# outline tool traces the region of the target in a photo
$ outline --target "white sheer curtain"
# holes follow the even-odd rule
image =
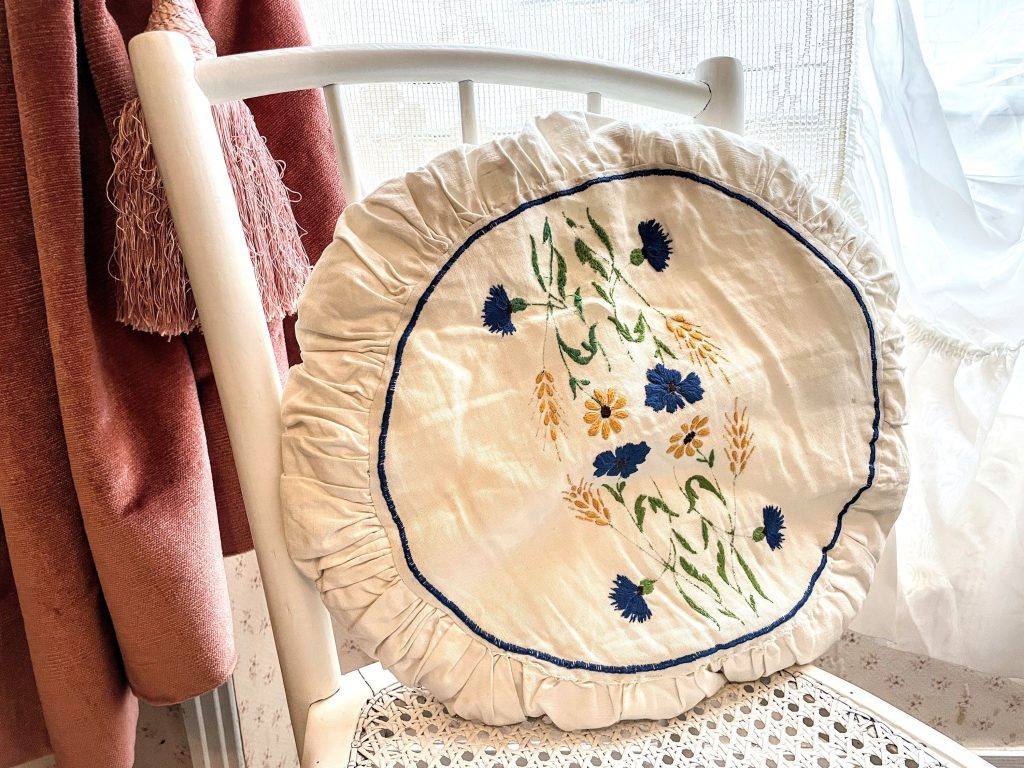
[[[914,480],[908,501],[885,554],[876,585],[854,627],[902,647],[1002,675],[1024,676],[1024,376],[1016,358],[1024,332],[1024,272],[1021,237],[1024,220],[1024,39],[1023,0],[445,0],[303,0],[315,43],[470,43],[552,51],[600,58],[685,75],[706,55],[733,55],[743,60],[747,91],[747,134],[777,147],[858,216],[891,253],[903,284]],[[345,96],[365,180],[369,185],[407,170],[459,142],[456,90],[449,84],[351,87]],[[562,108],[583,109],[583,97],[535,90],[484,86],[477,93],[484,137],[518,130],[525,116]],[[611,115],[672,123],[679,117],[607,103]]]
[[[892,641],[896,646],[1000,675],[1024,676],[1024,363],[1018,361],[1024,324],[1024,3],[1014,0],[877,0],[865,13],[857,72],[858,96],[850,122],[851,160],[844,185],[844,202],[857,209],[891,255],[902,281],[902,308],[908,332],[906,355],[913,485],[890,540],[874,587],[853,628]]]

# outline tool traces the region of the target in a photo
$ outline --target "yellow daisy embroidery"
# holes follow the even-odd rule
[[[621,421],[629,417],[625,408],[627,401],[625,397],[617,393],[615,389],[610,388],[605,391],[595,390],[592,397],[585,402],[586,412],[583,418],[586,423],[590,425],[588,432],[589,436],[596,436],[599,432],[603,439],[608,439],[610,435],[621,431]]]
[[[671,435],[669,445],[666,452],[672,454],[678,459],[684,455],[692,457],[703,445],[703,439],[711,433],[708,427],[708,417],[694,417],[689,423],[685,423],[680,426],[681,432]]]

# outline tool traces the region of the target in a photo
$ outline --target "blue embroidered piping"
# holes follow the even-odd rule
[[[881,416],[878,383],[878,368],[874,326],[865,302],[856,284],[790,225],[752,199],[695,173],[673,169],[645,169],[590,179],[572,188],[558,191],[524,203],[512,211],[495,219],[473,233],[453,254],[437,273],[423,293],[397,345],[394,368],[387,390],[380,434],[377,470],[383,496],[399,533],[405,560],[410,570],[422,586],[476,634],[491,644],[507,652],[526,655],[568,669],[579,669],[603,673],[626,674],[656,671],[691,662],[750,641],[771,631],[793,618],[808,600],[827,563],[828,553],[837,544],[845,514],[872,485],[875,477],[876,446]],[[598,184],[647,176],[665,176],[683,178],[708,186],[756,210],[793,237],[825,264],[851,291],[861,309],[869,331],[874,411],[867,480],[839,512],[833,537],[822,550],[821,560],[801,598],[788,613],[767,626],[704,650],[659,662],[619,666],[559,658],[551,654],[506,642],[483,629],[426,578],[413,560],[404,524],[398,514],[389,488],[385,469],[387,432],[404,349],[422,311],[437,286],[452,266],[465,251],[485,234],[529,209],[559,198],[574,195]]]

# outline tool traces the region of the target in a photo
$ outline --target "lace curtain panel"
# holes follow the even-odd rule
[[[911,424],[907,432],[912,459],[911,488],[902,514],[893,530],[874,587],[852,628],[893,641],[902,649],[925,654],[998,675],[1024,677],[1024,471],[1024,365],[1019,361],[1024,325],[1024,4],[1018,0],[902,0],[873,4],[860,31],[857,104],[851,116],[852,160],[846,180],[846,201],[860,211],[902,280],[902,312],[909,333],[905,355]]]
[[[1024,218],[1023,85],[1024,10],[1020,0],[941,0],[885,0],[549,0],[303,0],[313,43],[475,44],[538,50],[593,57],[688,77],[703,57],[723,54],[741,58],[745,72],[747,134],[778,149],[863,222],[892,258],[903,283],[913,482],[904,513],[891,536],[874,588],[854,628],[886,639],[899,647],[1001,675],[1024,676],[1024,586],[1018,573],[1024,550],[1024,482],[1019,445],[1024,444],[1024,379],[1017,361],[1024,325],[1021,229]],[[365,189],[415,167],[461,141],[456,85],[430,83],[348,87],[344,99]],[[477,102],[483,139],[517,131],[527,116],[585,107],[585,96],[532,89],[478,85]],[[603,110],[612,116],[671,124],[687,118],[606,100]]]
[[[776,148],[836,196],[841,181],[852,54],[854,7],[845,0],[501,0],[304,0],[313,43],[467,44],[516,48],[588,57],[689,77],[698,61],[708,56],[725,55],[740,57],[745,69],[747,134]],[[383,180],[405,172],[461,142],[457,90],[455,84],[386,84],[347,88],[345,103],[367,192]],[[559,109],[585,109],[585,95],[478,84],[476,96],[483,140],[520,130],[525,118]],[[689,118],[605,99],[603,111],[614,117],[649,120],[665,124],[689,122]]]

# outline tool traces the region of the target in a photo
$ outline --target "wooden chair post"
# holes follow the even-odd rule
[[[187,38],[175,32],[151,32],[134,38],[130,45],[131,59],[146,120],[168,198],[218,386],[264,586],[296,743],[301,755],[309,706],[337,692],[340,675],[329,616],[314,585],[302,576],[289,557],[285,543],[279,496],[281,468],[280,427],[281,385],[249,253],[208,100],[195,78],[195,62]]]

